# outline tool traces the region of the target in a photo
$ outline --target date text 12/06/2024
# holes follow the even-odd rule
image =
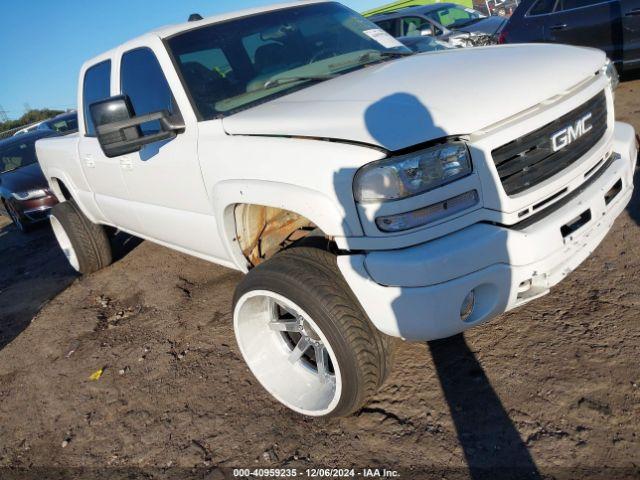
[[[396,470],[381,468],[346,469],[334,468],[315,468],[300,470],[294,468],[292,469],[265,469],[259,468],[257,469],[233,469],[233,476],[237,478],[291,478],[295,477],[308,478],[354,478],[358,477],[369,478],[401,478],[400,473]]]

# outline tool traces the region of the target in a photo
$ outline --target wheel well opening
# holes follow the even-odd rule
[[[251,266],[256,266],[283,250],[304,241],[327,245],[332,241],[312,222],[303,216],[289,210],[253,204],[237,204],[234,209],[235,225],[235,237],[244,256]]]
[[[57,178],[53,177],[51,180],[52,188],[54,190],[54,194],[57,196],[59,201],[68,201],[72,199],[72,197],[69,190],[66,186],[63,181]]]

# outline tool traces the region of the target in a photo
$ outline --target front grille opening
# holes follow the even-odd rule
[[[605,195],[605,201],[606,205],[609,205],[613,200],[622,190],[622,181],[620,178],[614,185]]]
[[[587,178],[602,165],[605,160],[605,158],[603,158],[595,165],[584,174],[584,178],[586,179]]]
[[[585,211],[580,215],[561,227],[561,233],[564,239],[577,231],[585,225],[590,221],[592,217],[590,209]]]
[[[567,192],[568,188],[565,187],[565,188],[551,196],[540,202],[536,204],[532,207],[534,211],[535,211],[546,205],[562,195]]]
[[[606,132],[608,115],[605,91],[603,91],[571,112],[537,130],[504,145],[492,151],[492,156],[505,191],[510,196],[523,192],[554,176],[581,158],[602,139]]]

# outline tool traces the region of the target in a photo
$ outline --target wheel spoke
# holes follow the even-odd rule
[[[306,351],[311,345],[309,338],[303,335],[289,355],[288,361],[293,364],[299,361]]]
[[[288,321],[280,321],[276,320],[269,323],[269,328],[275,331],[288,332],[300,332],[300,324],[298,320]]]
[[[314,349],[317,369],[320,381],[323,384],[330,380],[330,374],[328,370],[328,366],[329,358],[327,349],[321,344],[317,344],[319,345],[314,345]]]

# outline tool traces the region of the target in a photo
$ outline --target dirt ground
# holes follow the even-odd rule
[[[393,468],[405,478],[640,478],[640,241],[640,194],[636,196],[596,253],[549,295],[457,338],[426,344],[399,344],[396,366],[387,384],[364,410],[349,418],[325,421],[307,419],[286,410],[264,393],[243,363],[232,334],[230,300],[241,274],[145,242],[122,247],[119,262],[88,278],[76,278],[59,253],[47,226],[25,237],[5,222],[0,229],[0,478],[53,474],[63,477],[121,476],[222,478],[233,474],[224,468],[292,467]],[[640,80],[623,84],[617,94],[618,118],[633,123],[640,131]],[[101,368],[105,371],[96,382],[88,377]]]

